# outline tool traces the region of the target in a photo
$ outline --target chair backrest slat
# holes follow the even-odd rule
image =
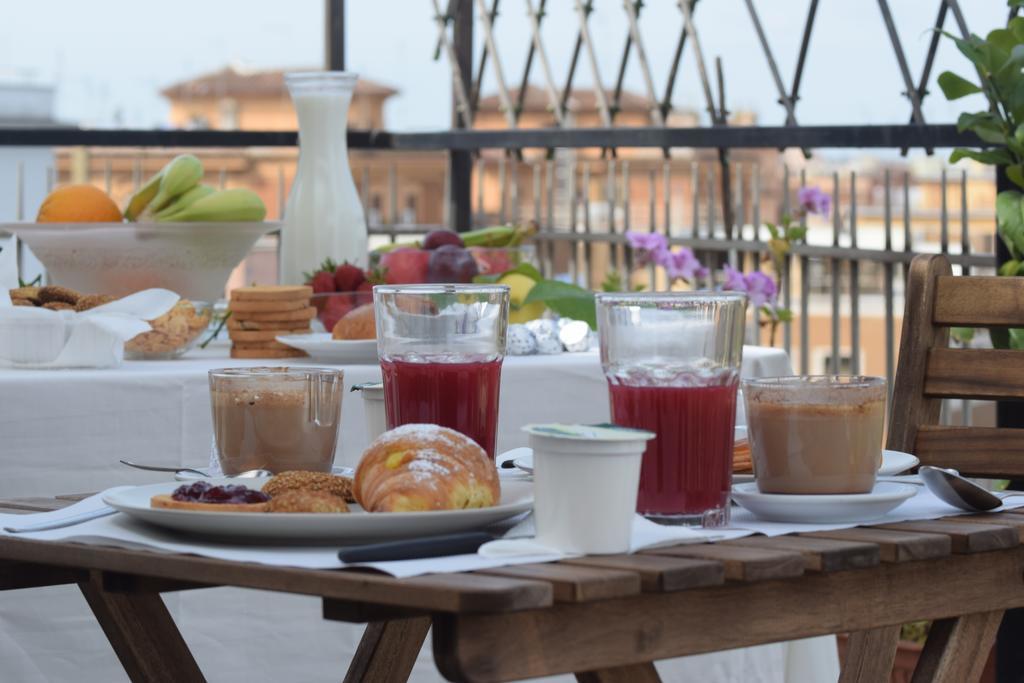
[[[953,277],[949,260],[943,255],[920,255],[912,261],[908,276],[905,309],[888,438],[888,448],[916,453],[923,464],[954,468],[969,476],[1003,478],[1024,478],[1024,430],[971,427],[944,427],[938,425],[942,398],[959,398],[983,400],[1024,399],[1024,352],[1016,350],[948,349],[950,326],[985,327],[1024,327],[1024,277]]]
[[[935,325],[975,327],[994,326],[1018,326],[1024,324],[1024,280],[1010,277],[982,276],[963,277],[959,276],[939,276],[934,286],[937,290],[933,318]]]
[[[1024,438],[1017,429],[966,427],[923,426],[918,430],[915,455],[920,458],[923,464],[956,469],[971,476],[1002,479],[1019,477],[1024,469]]]
[[[924,395],[932,397],[961,398],[981,400],[1024,399],[1024,353],[1014,350],[933,348],[929,353],[924,386]]]

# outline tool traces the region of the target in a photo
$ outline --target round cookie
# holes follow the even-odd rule
[[[253,286],[234,289],[231,293],[231,301],[286,301],[294,299],[307,299],[313,295],[312,287],[305,285],[281,285],[279,286]]]
[[[277,329],[255,330],[236,329],[228,327],[228,335],[232,341],[245,343],[267,341],[275,341],[277,336],[286,335],[309,334],[311,331],[309,327],[297,329]]]
[[[316,314],[316,308],[310,306],[290,311],[261,313],[243,312],[233,312],[230,318],[242,321],[261,322],[285,322],[311,320]]]
[[[292,300],[272,301],[240,301],[232,300],[229,305],[230,310],[234,313],[261,313],[282,312],[298,310],[309,306],[309,299],[296,299]]]
[[[231,358],[240,359],[266,359],[305,357],[308,354],[298,349],[243,349],[232,348],[230,354]]]

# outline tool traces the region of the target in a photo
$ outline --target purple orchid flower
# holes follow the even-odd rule
[[[721,289],[728,291],[738,291],[747,292],[747,283],[742,273],[728,264],[723,265],[723,272],[726,277]]]
[[[758,309],[766,305],[774,309],[778,293],[777,287],[773,279],[764,273],[759,271],[755,271],[745,276],[746,285],[746,289],[751,305]]]
[[[797,197],[801,209],[805,212],[820,215],[829,215],[831,208],[831,196],[816,186],[807,186],[799,188]]]
[[[625,233],[629,246],[633,249],[638,251],[638,260],[640,266],[652,263],[660,264],[668,252],[667,238],[660,233],[630,231]]]
[[[708,269],[701,264],[690,248],[684,247],[675,252],[666,252],[666,257],[658,264],[663,266],[670,280],[679,279],[690,281],[697,277],[705,277],[708,273]]]

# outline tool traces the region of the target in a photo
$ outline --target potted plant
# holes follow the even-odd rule
[[[975,94],[983,94],[989,103],[986,110],[960,114],[957,123],[959,132],[971,131],[987,145],[982,149],[956,148],[949,159],[952,164],[964,158],[997,166],[999,191],[996,202],[997,231],[1005,248],[998,270],[1000,276],[1024,275],[1024,180],[1024,52],[1024,17],[1012,17],[1005,28],[994,29],[984,39],[974,34],[962,39],[944,32],[975,67],[977,82],[949,71],[938,75],[938,83],[947,99],[952,100]],[[990,330],[993,346],[998,348],[1024,349],[1024,329]],[[953,335],[962,342],[968,340],[973,331],[956,330]],[[1024,0],[1008,0],[1011,8],[1024,7]]]

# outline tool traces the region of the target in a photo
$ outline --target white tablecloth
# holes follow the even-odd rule
[[[116,463],[122,458],[144,463],[206,466],[212,432],[206,371],[218,367],[267,364],[263,361],[230,360],[224,347],[194,352],[180,361],[127,362],[121,369],[60,371],[0,370],[0,498],[101,490],[113,485],[160,481],[164,477],[128,469]],[[222,588],[167,594],[163,597],[208,679],[219,681],[283,680],[296,681],[336,680],[342,676],[363,628],[322,620],[317,599],[238,589]],[[76,588],[56,587],[0,593],[0,681],[126,681],[121,667]],[[527,444],[519,426],[534,421],[596,422],[608,419],[607,390],[596,353],[507,358],[503,367],[498,442],[499,451]],[[778,682],[834,679],[838,664],[827,639],[700,656],[658,664],[665,680]],[[358,394],[345,394],[337,464],[355,465],[367,441],[362,401]],[[789,359],[779,350],[745,347],[743,376],[763,376],[790,373]],[[345,366],[346,386],[380,378],[378,366]],[[426,647],[417,664],[413,681],[440,681]]]

